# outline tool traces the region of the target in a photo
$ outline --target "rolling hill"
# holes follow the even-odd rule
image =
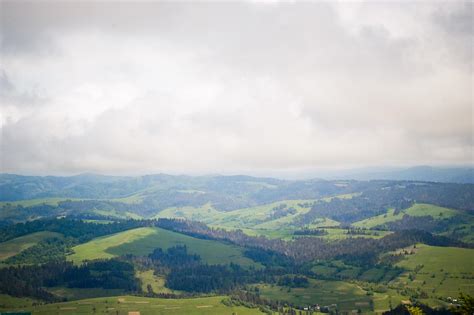
[[[67,256],[68,260],[78,262],[86,260],[115,257],[126,254],[141,255],[148,255],[156,248],[166,249],[178,245],[186,245],[190,253],[201,255],[202,260],[210,264],[227,264],[232,262],[247,266],[258,266],[260,265],[243,256],[243,250],[237,246],[225,244],[215,241],[198,239],[185,235],[158,228],[138,228],[108,236],[98,238],[83,244],[73,247],[74,254]]]

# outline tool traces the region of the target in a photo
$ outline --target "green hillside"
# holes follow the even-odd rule
[[[5,242],[0,243],[0,262],[8,258],[16,255],[22,251],[37,244],[39,242],[45,239],[55,237],[61,237],[61,234],[47,231],[41,231],[43,232],[38,232],[15,238]]]
[[[222,302],[226,297],[222,296],[179,299],[172,299],[150,298],[131,296],[121,296],[87,299],[61,303],[48,304],[35,306],[25,306],[31,300],[14,298],[7,299],[8,296],[0,296],[1,300],[6,302],[0,304],[0,310],[8,311],[19,310],[28,310],[35,314],[68,314],[72,315],[81,314],[129,314],[129,312],[140,312],[140,315],[178,314],[195,315],[208,314],[225,315],[232,314],[247,315],[262,314],[257,308],[248,308],[241,306],[226,306]]]
[[[458,296],[459,291],[472,295],[474,295],[474,283],[471,278],[474,273],[474,249],[447,247],[427,246],[429,245],[420,244],[413,248],[408,249],[409,254],[404,256],[403,260],[396,265],[405,268],[409,271],[401,275],[394,283],[398,284],[400,287],[415,290],[420,290],[426,293],[429,298],[445,298],[449,296],[453,297]]]
[[[348,311],[360,309],[365,312],[370,311],[371,297],[367,295],[367,292],[358,286],[347,282],[339,281],[311,280],[308,288],[291,288],[273,285],[258,285],[261,295],[266,298],[285,301],[301,305],[310,305],[319,304],[323,306],[329,306],[333,304],[337,304],[339,310]]]
[[[210,202],[200,207],[176,207],[168,208],[158,213],[154,218],[180,218],[203,222],[213,226],[225,228],[243,228],[261,230],[272,230],[294,228],[293,222],[297,217],[310,211],[312,206],[316,199],[308,200],[285,200],[247,208],[243,208],[226,212],[217,210]],[[319,218],[312,222],[308,223],[309,227],[339,226],[339,222],[326,218]],[[323,198],[320,200],[329,201],[334,198],[348,199],[358,194],[345,194],[332,197]],[[279,215],[279,211],[284,212]]]
[[[459,211],[447,208],[437,206],[429,204],[414,204],[413,206],[400,212],[397,215],[393,209],[389,209],[386,214],[376,216],[363,220],[351,224],[356,227],[365,228],[370,228],[390,222],[401,220],[404,215],[415,216],[430,216],[436,219],[442,219],[451,217],[460,213]]]
[[[309,211],[314,200],[286,200],[248,208],[244,208],[226,212],[218,211],[209,203],[199,207],[179,207],[169,208],[162,211],[155,216],[157,218],[184,218],[199,221],[217,226],[244,228],[252,228],[252,227],[265,229],[278,228],[289,223],[298,215]],[[276,219],[272,219],[271,214],[279,207],[284,207],[285,209],[292,208],[291,213],[281,218]]]
[[[141,255],[146,255],[152,252],[156,248],[161,248],[166,249],[178,245],[187,245],[189,253],[198,254],[206,262],[210,264],[225,264],[233,262],[246,266],[258,265],[248,258],[244,257],[242,249],[236,246],[221,243],[216,241],[200,239],[158,228],[147,227],[134,229],[108,236],[98,238],[83,244],[73,247],[74,254],[68,256],[68,260],[77,262],[87,260],[102,258],[111,258],[126,254]]]

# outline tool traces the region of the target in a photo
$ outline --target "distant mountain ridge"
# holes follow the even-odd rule
[[[420,166],[414,166],[416,167],[404,168],[368,168],[344,171],[330,172],[320,176],[329,179],[342,179],[365,180],[391,180],[414,181],[436,182],[445,183],[474,183],[474,167],[442,167]]]
[[[233,204],[252,205],[248,200],[269,201],[281,198],[274,198],[278,195],[301,199],[316,198],[333,193],[350,193],[354,190],[335,189],[334,183],[328,183],[335,180],[349,180],[366,181],[370,180],[413,181],[470,184],[474,183],[474,168],[443,168],[424,166],[405,169],[367,169],[328,173],[323,179],[289,180],[266,177],[255,177],[244,175],[225,176],[221,175],[196,176],[159,174],[139,176],[112,176],[88,173],[72,176],[27,176],[11,174],[0,174],[0,201],[8,201],[54,197],[61,197],[95,199],[108,199],[121,198],[138,194],[142,196],[154,195],[158,198],[182,198],[184,194],[189,194],[193,192],[205,192],[212,200],[223,199],[231,199]],[[357,185],[365,185],[362,181]]]

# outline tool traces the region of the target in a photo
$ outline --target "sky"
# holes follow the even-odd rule
[[[87,172],[127,175],[156,173],[205,174],[251,174],[266,175],[300,173],[321,170],[379,166],[442,165],[473,165],[473,7],[470,1],[420,1],[322,2],[238,1],[190,2],[38,1],[32,2],[0,0],[0,109],[1,173],[66,175]]]

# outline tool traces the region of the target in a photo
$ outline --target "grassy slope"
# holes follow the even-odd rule
[[[216,241],[199,239],[162,229],[158,228],[138,228],[108,236],[95,239],[87,243],[79,245],[72,249],[76,252],[67,259],[78,262],[87,259],[110,258],[125,254],[146,255],[150,253],[156,248],[167,248],[178,245],[187,245],[189,253],[195,253],[201,256],[204,261],[210,264],[224,264],[232,262],[244,265],[257,265],[251,260],[243,256],[242,249],[236,246],[221,243]]]
[[[366,291],[353,284],[347,282],[339,281],[310,280],[310,287],[306,288],[294,288],[289,291],[287,287],[267,285],[259,285],[260,293],[263,297],[271,299],[288,301],[302,306],[316,304],[325,305],[338,304],[339,310],[348,311],[361,308],[360,309],[364,311],[368,311],[370,306],[370,297],[366,295]]]
[[[25,309],[24,308],[30,307],[32,304],[37,302],[36,300],[28,298],[18,298],[3,294],[0,294],[0,310]]]
[[[446,247],[440,247],[424,245],[417,245],[417,249],[409,249],[414,251],[414,254],[408,255],[400,262],[396,265],[411,270],[401,275],[398,279],[394,280],[394,284],[403,287],[423,290],[429,295],[431,299],[441,297],[457,297],[460,291],[474,296],[474,282],[471,280],[474,275],[474,249]],[[417,273],[413,271],[418,265],[424,265]],[[409,274],[413,274],[414,280],[409,280]]]
[[[43,232],[38,232],[19,237],[5,242],[0,243],[0,261],[4,260],[19,253],[24,250],[30,247],[35,245],[39,242],[45,239],[53,237],[61,237],[62,235],[58,233],[46,231],[41,231]]]
[[[317,237],[329,240],[338,240],[347,238],[351,237],[354,238],[372,238],[376,239],[381,238],[391,233],[392,232],[382,231],[368,231],[366,232],[371,234],[367,235],[355,235],[347,234],[348,229],[336,228],[326,228],[322,230],[324,230],[329,233],[327,235],[319,236],[315,236]]]
[[[367,228],[371,228],[383,224],[399,220],[406,214],[412,216],[431,216],[436,219],[448,218],[460,213],[459,211],[428,204],[416,204],[411,207],[402,211],[395,215],[393,209],[388,210],[386,214],[376,216],[363,220],[351,224],[356,227]]]
[[[256,309],[242,307],[228,307],[220,302],[226,297],[222,296],[184,299],[172,299],[150,298],[131,296],[117,296],[115,297],[97,298],[61,303],[49,304],[38,306],[21,307],[20,300],[10,304],[20,304],[18,307],[0,307],[0,309],[15,310],[28,310],[33,312],[33,314],[87,314],[104,313],[125,315],[133,311],[139,311],[141,315],[174,314],[198,315],[205,314],[227,315],[235,313],[240,315],[263,314]]]
[[[269,216],[273,208],[285,204],[289,207],[293,207],[297,210],[297,214],[274,220],[275,221],[279,220],[284,222],[289,220],[290,221],[297,215],[309,211],[310,208],[303,207],[298,204],[311,203],[315,200],[285,200],[254,207],[239,209],[227,212],[222,212],[213,208],[211,204],[207,204],[201,207],[189,207],[169,208],[160,212],[156,217],[181,218],[185,218],[200,221],[217,226],[228,227],[249,228],[253,227],[258,228],[270,228],[273,221],[267,221],[266,224],[270,224],[269,226],[258,226],[266,220],[269,220],[268,215]],[[280,224],[275,224],[274,227],[280,226]]]
[[[276,202],[248,208],[244,208],[226,212],[222,212],[214,208],[212,204],[208,203],[200,207],[175,207],[166,209],[157,214],[154,218],[184,218],[203,222],[217,227],[228,228],[232,228],[253,229],[262,231],[267,230],[276,230],[293,228],[292,223],[296,217],[309,211],[314,200],[284,200]],[[276,219],[269,219],[274,208],[284,204],[288,207],[292,207],[298,212]],[[311,227],[338,226],[339,222],[325,218],[319,218],[315,221],[307,226]],[[344,199],[351,198],[358,194],[346,194],[333,197],[322,198],[325,201],[329,201],[334,198],[339,198]]]
[[[151,285],[152,288],[154,293],[179,293],[179,291],[173,290],[170,289],[165,287],[165,277],[161,276],[158,276],[154,275],[154,271],[152,270],[148,270],[144,271],[137,271],[136,273],[136,277],[140,279],[143,292],[147,292],[147,285]]]
[[[181,218],[204,222],[206,223],[210,223],[216,219],[213,219],[221,213],[213,207],[211,203],[207,203],[200,207],[194,207],[190,206],[184,207],[173,207],[165,209],[158,213],[154,218]]]
[[[118,289],[89,288],[78,288],[56,287],[46,289],[49,291],[58,296],[66,298],[69,300],[76,300],[90,298],[103,297],[107,297],[121,295],[125,294],[124,290]]]
[[[347,234],[348,229],[336,228],[324,228],[320,226],[315,226],[311,228],[318,228],[327,231],[328,233],[327,235],[317,236],[306,235],[300,236],[295,236],[294,233],[297,229],[296,228],[280,229],[240,229],[245,233],[252,236],[264,236],[271,239],[275,239],[280,238],[284,240],[290,240],[296,237],[316,237],[325,239],[333,241],[347,238],[351,237],[356,238],[360,237],[367,238],[372,238],[377,239],[383,237],[393,232],[385,231],[376,231],[368,230],[366,233],[370,235],[353,235]]]

